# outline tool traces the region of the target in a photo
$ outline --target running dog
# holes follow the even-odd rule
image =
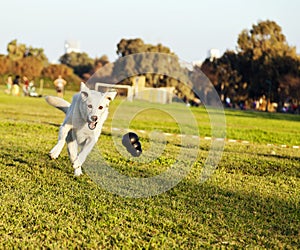
[[[56,159],[61,152],[66,141],[70,159],[73,165],[75,176],[79,176],[83,173],[81,167],[94,146],[98,140],[99,136],[100,136],[103,124],[107,118],[108,114],[108,109],[109,103],[116,97],[116,92],[106,92],[104,93],[89,89],[84,83],[81,83],[80,93],[73,96],[73,99],[71,104],[61,98],[52,96],[46,96],[46,101],[51,105],[59,109],[64,112],[66,116],[59,130],[58,141],[49,154],[52,159]],[[78,153],[79,147],[80,151]]]

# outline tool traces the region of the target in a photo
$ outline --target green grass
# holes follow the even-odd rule
[[[95,183],[87,174],[75,179],[65,148],[58,160],[50,160],[47,154],[56,143],[59,126],[63,119],[63,113],[51,107],[41,98],[12,97],[4,95],[1,89],[0,98],[0,234],[0,249],[27,248],[74,249],[72,248],[107,249],[158,249],[240,248],[300,249],[300,149],[280,148],[280,144],[293,145],[300,145],[300,116],[226,110],[227,138],[249,140],[249,144],[227,142],[218,168],[209,180],[204,183],[199,183],[203,164],[208,154],[211,142],[201,139],[197,160],[188,175],[175,188],[156,196],[138,199],[122,197],[111,193]],[[148,177],[157,175],[167,169],[180,149],[180,139],[174,136],[168,137],[163,153],[149,163],[135,161],[131,158],[124,157],[117,151],[111,136],[110,128],[115,112],[123,101],[118,99],[112,103],[110,115],[97,147],[105,160],[122,174],[135,177]],[[140,102],[136,104],[124,103],[124,109],[129,111],[140,105],[148,109],[135,116],[130,123],[130,129],[149,131],[157,130],[176,134],[180,129],[172,117],[157,106]],[[211,134],[208,116],[204,108],[192,108],[202,138]],[[148,133],[139,133],[145,151],[151,147]],[[175,104],[169,109],[184,110],[182,106]],[[54,90],[44,90],[45,94],[54,94]],[[71,100],[72,93],[67,92],[66,99]],[[268,142],[276,145],[267,146]]]

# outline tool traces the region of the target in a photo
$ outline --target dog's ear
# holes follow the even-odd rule
[[[90,93],[90,89],[82,82],[81,83],[81,87],[80,91],[81,97],[83,101],[86,101]]]
[[[111,91],[106,93],[106,98],[110,101],[114,100],[117,94],[117,92],[115,91]]]

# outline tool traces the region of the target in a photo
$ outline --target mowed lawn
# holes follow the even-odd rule
[[[300,249],[300,149],[292,146],[300,145],[300,115],[270,114],[259,112],[226,110],[226,130],[227,138],[221,160],[215,172],[206,182],[200,183],[201,172],[210,148],[210,141],[203,138],[210,136],[210,124],[205,108],[191,108],[199,129],[200,143],[198,154],[189,174],[177,185],[168,191],[152,197],[138,198],[122,197],[107,190],[93,182],[87,173],[76,179],[65,148],[58,160],[49,160],[48,152],[56,144],[59,126],[64,117],[63,113],[48,105],[43,98],[15,97],[5,95],[1,87],[0,103],[0,249],[19,248],[82,249],[168,249],[235,248]],[[106,162],[122,174],[135,177],[151,177],[163,172],[174,162],[181,146],[179,138],[180,128],[172,118],[160,110],[158,106],[142,103],[146,108],[132,119],[129,127],[140,135],[142,144],[145,150],[151,146],[148,134],[155,130],[173,134],[167,137],[163,153],[148,163],[139,162],[132,158],[126,158],[117,151],[111,135],[111,128],[116,110],[121,105],[130,110],[135,108],[135,103],[125,103],[120,99],[116,99],[111,105],[111,111],[97,146]],[[180,110],[183,105],[173,104],[170,108]],[[67,92],[66,99],[70,101],[73,93]],[[54,90],[45,90],[43,94],[54,94]],[[227,139],[238,139],[236,143]],[[249,143],[238,142],[244,140]]]

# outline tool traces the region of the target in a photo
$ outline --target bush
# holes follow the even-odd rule
[[[51,64],[43,69],[41,73],[41,77],[45,78],[44,86],[47,87],[53,87],[53,82],[60,74],[67,82],[66,89],[74,90],[78,90],[80,85],[81,80],[82,81],[80,77],[75,74],[74,75],[73,69],[63,64]]]
[[[10,73],[10,72],[12,68],[12,62],[7,56],[1,55],[0,56],[0,75],[2,75]]]

